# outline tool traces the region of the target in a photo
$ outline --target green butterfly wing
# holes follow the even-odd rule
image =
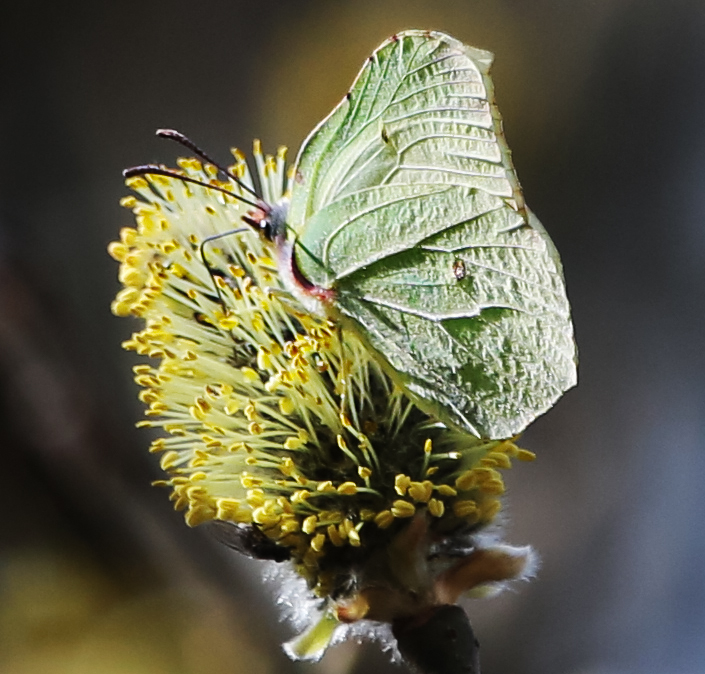
[[[390,365],[399,382],[418,398],[420,406],[480,436],[503,439],[521,431],[576,382],[576,354],[569,308],[559,258],[545,230],[525,205],[504,139],[488,73],[492,56],[437,32],[407,31],[385,42],[368,60],[345,100],[310,134],[299,155],[287,222],[297,234],[296,261],[303,274],[317,285],[335,290],[334,310]]]

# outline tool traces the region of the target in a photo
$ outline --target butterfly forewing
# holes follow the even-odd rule
[[[369,59],[348,95],[308,139],[299,156],[289,219],[301,242],[296,261],[304,275],[319,286],[335,289],[334,309],[390,364],[401,383],[420,398],[420,404],[477,434],[497,438],[518,433],[575,382],[575,350],[569,311],[559,259],[545,231],[524,205],[494,103],[488,71],[491,54],[469,48],[440,33],[410,31],[385,42]]]
[[[358,190],[389,183],[417,184],[424,183],[445,183],[475,186],[508,198],[519,191],[510,163],[503,161],[504,149],[496,136],[501,130],[492,101],[491,84],[487,73],[492,57],[491,53],[467,47],[441,33],[410,31],[385,42],[369,59],[346,98],[314,131],[304,144],[297,162],[297,184],[293,190],[289,224],[299,231],[311,215],[333,201]]]

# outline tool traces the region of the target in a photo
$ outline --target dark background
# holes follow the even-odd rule
[[[125,194],[120,169],[149,161],[173,162],[178,149],[152,135],[157,127],[177,127],[223,159],[232,144],[247,150],[256,135],[270,152],[284,142],[293,155],[304,137],[344,94],[367,55],[389,34],[410,27],[439,29],[496,54],[493,76],[508,138],[528,202],[547,227],[563,257],[581,355],[581,384],[526,433],[523,444],[539,453],[539,462],[518,467],[510,476],[508,540],[536,545],[544,561],[537,580],[497,599],[466,604],[481,642],[485,674],[698,674],[705,671],[705,426],[703,337],[705,274],[705,10],[703,0],[534,0],[530,2],[483,0],[206,0],[191,1],[4,3],[0,25],[0,671],[15,674],[226,674],[278,672],[381,672],[390,669],[376,647],[339,646],[318,665],[293,665],[278,650],[291,631],[278,623],[271,593],[259,583],[257,564],[244,564],[172,513],[165,492],[149,487],[159,470],[147,451],[149,433],[132,428],[141,413],[130,371],[134,358],[118,346],[137,325],[111,316],[108,306],[117,289],[116,266],[104,249],[131,217],[117,202]]]

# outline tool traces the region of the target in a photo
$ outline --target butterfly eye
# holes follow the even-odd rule
[[[259,203],[256,207],[252,209],[246,214],[242,216],[242,220],[251,227],[258,232],[268,241],[273,241],[274,235],[273,226],[271,216],[271,210],[269,206],[263,203]]]
[[[275,225],[272,223],[270,219],[266,219],[263,223],[261,230],[263,236],[269,241],[273,241],[276,235]]]

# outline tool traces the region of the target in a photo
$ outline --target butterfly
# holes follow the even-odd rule
[[[441,32],[411,30],[395,34],[372,53],[342,101],[307,137],[297,157],[290,199],[273,205],[258,198],[244,220],[276,246],[284,284],[312,310],[327,315],[358,336],[379,358],[395,381],[409,392],[421,409],[478,436],[497,440],[518,434],[577,381],[576,348],[560,258],[545,229],[525,203],[507,145],[490,78],[491,53],[468,46]]]

